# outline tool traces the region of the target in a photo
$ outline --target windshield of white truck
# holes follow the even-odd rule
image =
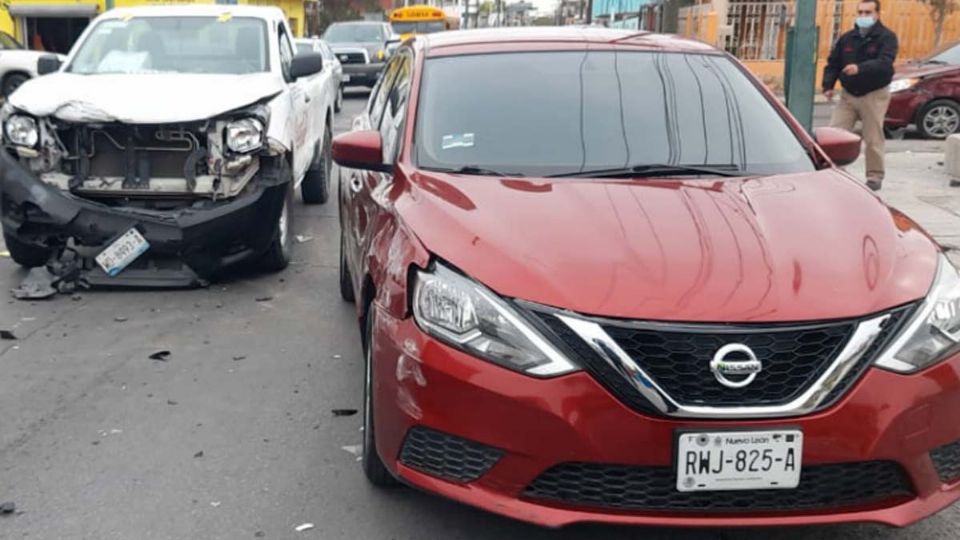
[[[156,16],[105,20],[92,29],[77,51],[66,71],[83,74],[180,73],[242,74],[270,71],[266,23],[261,18],[189,17]]]

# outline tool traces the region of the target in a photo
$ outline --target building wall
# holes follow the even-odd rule
[[[99,13],[115,7],[123,7],[143,5],[188,4],[209,4],[216,3],[278,6],[284,11],[295,35],[301,36],[304,30],[305,12],[303,0],[221,0],[216,2],[212,0],[73,0],[32,0],[14,1],[18,4],[40,4],[55,5],[78,4],[97,4]],[[9,33],[22,42],[26,36],[22,35],[19,21],[10,16],[5,6],[0,8],[0,30]]]
[[[700,0],[698,5],[681,9],[679,32],[725,49],[741,58],[749,68],[771,86],[777,89],[782,85],[787,28],[792,24],[794,0],[732,0],[708,2]],[[928,5],[918,0],[891,0],[883,3],[881,17],[884,23],[899,35],[900,49],[898,61],[902,62],[926,56],[935,48],[935,29]],[[819,62],[818,77],[833,44],[840,34],[853,28],[858,0],[817,0],[817,22],[820,32],[818,55]],[[942,44],[960,39],[960,10],[949,16],[944,27]],[[781,8],[787,15],[785,25],[780,16]]]

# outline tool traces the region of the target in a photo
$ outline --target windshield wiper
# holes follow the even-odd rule
[[[522,177],[525,175],[514,173],[508,173],[499,171],[492,169],[480,167],[472,165],[466,165],[455,169],[436,169],[443,172],[457,174],[477,175],[484,176],[513,177]]]
[[[571,177],[614,178],[618,177],[629,178],[645,178],[678,175],[703,175],[727,177],[751,176],[746,171],[742,171],[738,167],[731,165],[721,165],[715,166],[647,164],[632,167],[578,171],[560,174],[550,175],[550,177]]]

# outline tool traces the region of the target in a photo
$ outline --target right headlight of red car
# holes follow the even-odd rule
[[[926,299],[904,330],[877,362],[878,366],[901,373],[912,373],[926,368],[960,351],[960,273],[945,256],[941,256],[936,279]]]
[[[417,271],[413,299],[413,309],[415,320],[423,331],[457,349],[507,368],[538,377],[550,377],[565,374],[579,369],[553,346],[505,301],[484,286],[439,263],[434,263],[429,271]]]

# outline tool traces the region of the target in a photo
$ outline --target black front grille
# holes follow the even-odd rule
[[[960,480],[960,441],[937,449],[931,452],[931,458],[939,476],[942,482],[947,483],[952,483]]]
[[[767,490],[685,493],[676,490],[676,472],[670,468],[571,463],[558,465],[541,474],[524,492],[525,497],[577,506],[642,511],[738,512],[784,512],[804,510],[831,509],[887,503],[914,497],[914,492],[902,468],[895,462],[870,462],[812,466],[803,468],[798,488],[790,490]]]
[[[346,53],[337,53],[336,55],[339,60],[342,64],[366,64],[366,58],[364,54],[360,52],[348,52]]]
[[[489,471],[499,460],[503,454],[501,450],[423,427],[415,427],[408,432],[401,450],[400,462],[413,469],[447,480],[460,483],[467,483],[478,479]]]
[[[782,405],[791,402],[802,394],[830,368],[853,334],[860,320],[801,325],[691,325],[653,324],[600,320],[603,329],[671,398],[684,405],[721,407]],[[651,406],[632,385],[551,312],[534,308],[535,316],[598,380],[621,400],[638,410],[651,411]],[[719,349],[730,343],[741,343],[751,348],[763,365],[763,370],[749,386],[739,389],[722,386],[710,370],[710,361]],[[913,306],[894,309],[882,333],[859,362],[822,403],[826,407],[852,387],[905,321]]]

